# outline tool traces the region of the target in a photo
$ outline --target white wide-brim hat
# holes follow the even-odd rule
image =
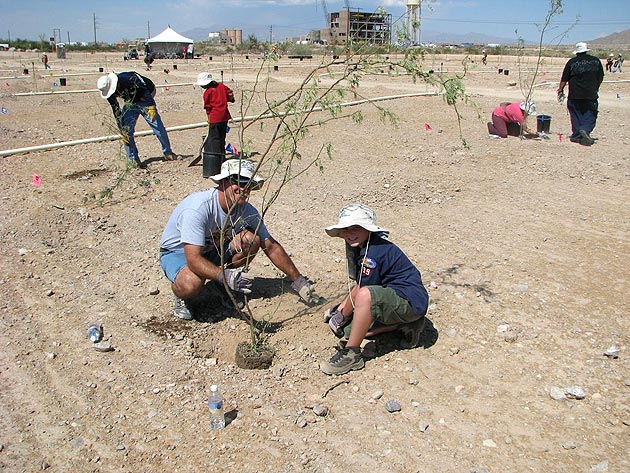
[[[211,73],[206,72],[202,72],[198,74],[196,82],[193,84],[196,86],[205,86],[209,84],[213,81]]]
[[[233,177],[244,184],[250,181],[253,182],[253,187],[256,188],[260,187],[264,182],[264,178],[254,172],[256,167],[255,163],[246,160],[238,159],[229,159],[224,161],[221,167],[221,173],[209,177],[216,183],[218,183],[222,180],[231,177]]]
[[[112,72],[108,74],[99,78],[97,82],[97,88],[100,90],[102,98],[106,99],[115,93],[118,81],[118,75]]]
[[[580,42],[575,45],[576,49],[573,53],[574,54],[584,53],[591,50],[587,48],[587,43],[583,42]]]
[[[342,230],[357,225],[371,232],[388,232],[388,230],[377,225],[375,212],[367,206],[362,204],[351,204],[344,207],[339,211],[338,218],[338,223],[334,225],[325,228],[326,233],[330,236],[337,237],[341,236]]]
[[[536,112],[536,104],[533,102],[521,102],[520,105],[521,110],[522,110],[529,115],[534,115]]]

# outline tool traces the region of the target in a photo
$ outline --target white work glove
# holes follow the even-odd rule
[[[344,319],[343,315],[338,309],[338,305],[337,305],[330,308],[324,312],[324,322],[328,324],[331,330],[338,338],[342,338],[344,335],[344,328],[351,322],[351,318]]]
[[[245,294],[250,294],[253,280],[241,267],[236,269],[226,269],[220,272],[218,278],[218,282],[221,283],[225,282],[230,289]]]
[[[319,303],[320,297],[316,293],[314,287],[304,276],[300,275],[291,285],[291,286],[298,294],[302,300],[306,303],[310,305]]]

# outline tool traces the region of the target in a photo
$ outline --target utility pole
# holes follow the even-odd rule
[[[70,35],[68,30],[67,32],[67,41],[69,45],[70,42]]]
[[[150,21],[147,21],[147,39],[151,38],[150,27]]]
[[[8,30],[8,42],[10,46],[11,41],[10,30]]]
[[[94,44],[96,47],[97,43],[97,35],[96,33],[97,29],[96,20],[96,16],[94,12],[93,14],[93,21],[94,39]]]
[[[269,41],[271,45],[273,42],[273,25],[270,25],[270,32]]]

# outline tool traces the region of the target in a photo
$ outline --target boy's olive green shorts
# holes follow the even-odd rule
[[[378,323],[384,325],[390,325],[410,323],[419,319],[423,316],[415,313],[408,301],[397,294],[393,289],[380,286],[365,286],[369,289],[371,297],[371,307],[372,323]]]
[[[369,289],[371,297],[371,309],[372,323],[371,328],[387,325],[405,324],[414,322],[425,316],[414,312],[409,302],[397,294],[393,289],[380,286],[365,286]],[[352,327],[352,322],[344,328],[344,337],[348,338]]]

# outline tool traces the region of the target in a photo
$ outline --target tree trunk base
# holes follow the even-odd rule
[[[271,366],[275,353],[275,349],[269,345],[253,348],[250,342],[241,342],[236,346],[235,360],[238,367],[246,369],[267,369]]]

